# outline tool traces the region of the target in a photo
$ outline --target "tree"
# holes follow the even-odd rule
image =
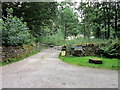
[[[119,2],[100,2],[102,3],[96,2],[89,2],[85,3],[80,3],[80,7],[79,5],[78,9],[81,13],[83,15],[80,15],[84,18],[82,18],[82,22],[80,23],[83,23],[85,25],[84,28],[84,34],[88,34],[87,33],[89,34],[84,36],[89,36],[90,32],[94,32],[93,33],[96,38],[104,38],[106,39],[113,38],[113,36],[116,37],[117,35],[118,27],[118,23],[117,25],[119,18],[119,6],[120,6]],[[92,27],[92,31],[91,29],[87,29],[89,28]]]
[[[57,4],[56,2],[3,2],[2,6],[3,10],[3,16],[7,17],[6,9],[9,8],[13,8],[14,12],[13,11],[13,16],[17,16],[19,18],[23,20],[21,21],[27,22],[27,26],[29,27],[31,31],[30,30],[31,34],[32,34],[36,37],[38,37],[42,35],[45,35],[46,34],[45,29],[46,31],[46,27],[51,28],[55,19],[56,16]]]
[[[21,46],[21,45],[30,43],[33,38],[31,34],[28,32],[30,31],[27,27],[26,23],[25,22],[23,23],[20,19],[15,16],[14,18],[12,14],[13,13],[13,9],[11,8],[7,10],[8,13],[7,18],[3,18],[6,20],[4,22],[3,20],[2,31],[2,44],[5,46]]]
[[[64,28],[61,28],[65,31],[63,31],[64,33],[64,38],[65,38],[70,35],[77,35],[79,31],[78,30],[78,18],[76,14],[73,10],[72,8],[65,6],[64,6],[60,8],[59,11],[60,13],[61,11],[60,16],[61,26]]]

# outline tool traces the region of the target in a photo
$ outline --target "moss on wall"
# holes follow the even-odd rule
[[[102,44],[98,44],[92,43],[93,44],[89,43],[84,43],[86,44],[81,44],[75,45],[71,48],[74,48],[71,50],[71,54],[74,56],[95,56],[96,54],[97,49],[98,51],[98,47]]]
[[[33,43],[35,44],[27,45],[13,47],[11,46],[7,47],[3,46],[2,49],[2,61],[1,62],[7,61],[13,59],[17,59],[23,57],[24,57],[30,53],[31,53],[38,50],[42,49],[42,45],[39,43]]]

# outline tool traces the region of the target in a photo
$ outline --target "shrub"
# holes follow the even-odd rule
[[[8,17],[3,19],[5,19],[5,20],[1,22],[3,22],[2,29],[2,44],[5,46],[17,46],[20,45],[18,46],[29,43],[33,37],[32,36],[29,32],[29,30],[26,23],[21,21],[19,18],[15,17],[13,17],[12,12],[13,14],[13,10],[11,9],[6,10],[8,11]]]
[[[58,30],[55,34],[51,35],[46,36],[48,35],[44,36],[42,36],[36,40],[42,43],[47,44],[59,45],[63,45],[64,43],[64,37],[62,32],[60,31],[62,30]]]
[[[101,45],[100,50],[102,50],[101,54],[106,57],[109,58],[120,58],[120,50],[119,52],[120,48],[120,44],[117,42],[110,42],[112,43],[108,43],[104,46],[102,46]]]

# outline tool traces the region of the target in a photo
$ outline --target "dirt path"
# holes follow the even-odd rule
[[[46,49],[39,53],[23,60],[9,65],[5,66],[2,67],[2,87],[5,88],[117,88],[118,86],[118,72],[114,70],[109,70],[99,69],[84,67],[76,66],[65,63],[58,59],[59,51],[58,51],[54,49]]]

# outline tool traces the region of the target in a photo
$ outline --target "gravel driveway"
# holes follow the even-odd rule
[[[6,66],[0,67],[0,70],[2,67],[2,87],[5,88],[118,88],[118,71],[114,70],[109,70],[90,68],[86,67],[78,66],[71,65],[61,61],[58,57],[60,51],[59,51],[55,49],[46,49],[41,52],[37,54],[27,58],[23,60]]]

